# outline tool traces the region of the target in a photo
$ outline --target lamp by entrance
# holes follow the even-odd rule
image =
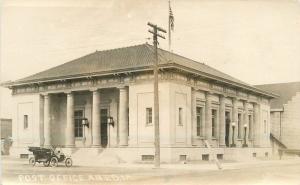
[[[235,135],[234,137],[235,131],[235,124],[236,126],[235,122],[232,122],[231,126],[232,124],[232,144],[229,146],[234,147],[236,147],[236,144],[234,142],[235,138],[234,140]]]
[[[243,147],[248,147],[246,139],[247,139],[247,124],[244,124],[244,142],[242,146]]]

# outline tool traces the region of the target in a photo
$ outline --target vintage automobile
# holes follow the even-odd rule
[[[68,156],[64,155],[61,151],[55,148],[32,147],[29,147],[28,150],[33,153],[33,156],[29,158],[29,164],[35,166],[36,163],[43,163],[47,168],[50,164],[51,167],[57,167],[59,162],[64,162],[66,167],[71,167],[72,165],[72,160],[70,156]]]

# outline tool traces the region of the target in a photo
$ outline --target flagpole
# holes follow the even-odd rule
[[[169,50],[171,53],[171,28],[170,15],[168,17],[168,24],[169,22],[168,26],[168,30],[169,44]],[[170,0],[168,1],[169,5],[169,11],[171,9]]]

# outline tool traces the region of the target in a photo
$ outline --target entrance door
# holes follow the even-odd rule
[[[101,146],[103,147],[107,147],[108,141],[107,125],[108,110],[106,109],[101,109],[100,111],[101,129]]]
[[[226,147],[229,147],[229,141],[230,137],[229,139],[230,135],[229,137],[230,127],[230,112],[226,112],[225,115],[226,124],[225,122],[226,125],[225,130],[226,128],[225,133],[225,141]]]

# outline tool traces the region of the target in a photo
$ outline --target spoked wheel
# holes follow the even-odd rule
[[[58,165],[58,161],[56,157],[52,157],[50,161],[50,166],[53,167],[57,167]]]
[[[42,163],[44,164],[43,165],[46,167],[48,167],[50,165],[50,161],[46,161]]]
[[[34,157],[31,157],[29,160],[29,164],[33,166],[35,166],[36,162]]]
[[[72,159],[71,158],[67,158],[65,161],[65,166],[67,167],[71,167],[72,165]]]

